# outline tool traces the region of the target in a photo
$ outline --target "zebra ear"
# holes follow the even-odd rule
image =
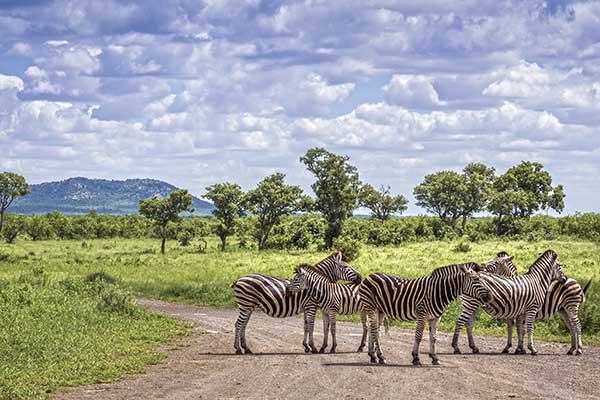
[[[335,261],[338,262],[338,263],[343,261],[343,255],[341,251],[338,251],[335,255]]]
[[[460,271],[463,273],[468,273],[473,270],[468,266],[465,264],[461,264],[460,267]]]
[[[511,256],[507,257],[506,261],[512,261],[514,257],[515,256]]]

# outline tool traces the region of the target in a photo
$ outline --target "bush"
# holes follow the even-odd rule
[[[465,253],[471,251],[471,246],[467,243],[462,241],[458,243],[453,249],[454,252],[461,252]]]
[[[361,245],[359,241],[355,239],[348,237],[344,237],[342,236],[335,239],[333,245],[334,249],[342,252],[348,262],[355,260],[360,256],[360,251]]]

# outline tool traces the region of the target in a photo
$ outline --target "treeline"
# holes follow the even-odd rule
[[[383,220],[372,218],[351,218],[347,220],[337,241],[355,240],[360,243],[377,246],[398,245],[408,242],[426,240],[451,240],[459,237],[461,232],[463,241],[476,241],[504,237],[528,240],[549,240],[565,237],[600,241],[600,214],[585,213],[572,216],[556,217],[538,215],[516,221],[509,234],[498,235],[495,222],[493,217],[471,219],[467,221],[463,232],[448,226],[438,218],[429,216],[393,217]],[[10,243],[19,238],[26,240],[75,240],[113,238],[160,238],[162,234],[151,220],[137,215],[116,216],[112,215],[101,215],[94,212],[79,216],[67,216],[55,211],[45,215],[30,215],[6,214],[2,236],[5,241]],[[263,244],[264,249],[304,249],[324,246],[323,240],[327,227],[327,222],[320,214],[309,214],[285,216],[273,228],[269,237]],[[177,222],[167,224],[166,238],[177,241],[184,246],[195,244],[202,249],[206,247],[206,239],[211,235],[218,235],[220,221],[214,217],[186,217]],[[237,236],[237,245],[257,248],[261,238],[257,216],[247,216],[236,221],[236,227],[233,233]]]

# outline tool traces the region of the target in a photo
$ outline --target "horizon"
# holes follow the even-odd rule
[[[363,183],[391,186],[392,194],[402,194],[410,201],[405,216],[426,213],[414,203],[413,190],[427,174],[443,170],[460,171],[469,162],[481,162],[496,169],[497,176],[523,160],[541,162],[557,184],[565,185],[565,215],[599,211],[596,199],[600,197],[600,33],[600,1],[482,1],[446,3],[430,0],[416,4],[390,1],[360,2],[232,2],[169,1],[158,4],[138,1],[90,3],[63,0],[23,2],[7,1],[0,4],[0,169],[20,173],[31,183],[65,180],[76,175],[96,180],[156,179],[187,190],[200,199],[207,185],[227,181],[237,183],[246,191],[273,172],[284,172],[288,184],[299,185],[310,195],[313,178],[298,159],[310,147],[322,147],[337,154],[349,156]]]

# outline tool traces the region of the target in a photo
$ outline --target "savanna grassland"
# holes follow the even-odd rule
[[[101,271],[115,278],[120,286],[130,291],[136,296],[220,307],[236,307],[230,285],[237,278],[248,273],[262,273],[289,278],[294,266],[302,262],[314,263],[327,256],[327,252],[312,250],[261,250],[239,249],[234,239],[226,252],[217,251],[217,239],[210,238],[206,253],[198,253],[193,246],[181,247],[174,241],[168,242],[166,256],[159,255],[159,241],[151,239],[114,239],[76,241],[20,241],[12,245],[0,244],[0,278],[14,282],[21,274],[41,268],[52,283],[69,278],[83,277],[91,273]],[[596,282],[600,281],[600,245],[594,241],[572,240],[528,241],[498,239],[473,242],[460,251],[458,241],[435,241],[413,242],[397,246],[362,246],[359,257],[351,263],[364,275],[378,271],[383,271],[406,277],[414,277],[426,274],[438,266],[469,261],[482,262],[493,258],[496,253],[503,250],[515,256],[514,262],[523,274],[541,251],[551,248],[556,251],[567,275],[579,280],[582,286],[591,278],[593,282],[587,294],[587,301],[580,314],[584,335],[584,344],[600,344],[600,291]],[[560,319],[536,323],[536,338],[568,341],[568,331]],[[478,334],[504,335],[505,324],[482,315],[475,327]],[[452,330],[461,307],[453,303],[442,318],[441,330]]]

